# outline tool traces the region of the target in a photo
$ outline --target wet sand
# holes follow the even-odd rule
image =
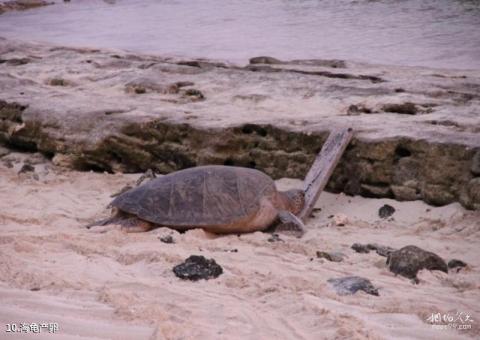
[[[138,234],[126,234],[114,228],[104,233],[94,233],[81,227],[87,223],[110,214],[106,208],[111,194],[136,180],[140,174],[129,175],[71,171],[54,165],[37,155],[12,153],[0,158],[0,300],[0,320],[2,324],[28,322],[55,322],[59,324],[58,336],[64,339],[316,339],[466,339],[479,337],[480,298],[478,245],[480,240],[480,211],[465,211],[458,203],[436,208],[419,201],[401,202],[385,199],[370,199],[322,193],[314,218],[309,221],[307,234],[300,239],[281,234],[281,241],[269,242],[270,234],[259,232],[253,234],[218,236],[195,229],[182,234],[166,228]],[[469,266],[457,272],[420,271],[418,284],[389,272],[382,257],[373,252],[366,254],[355,253],[350,247],[355,242],[380,244],[397,248],[412,244],[436,253],[446,260],[456,258],[467,262]],[[182,281],[173,275],[172,268],[193,254],[215,259],[225,272],[216,279],[194,282]],[[360,292],[347,296],[338,296],[326,280],[351,275],[366,277],[379,289],[379,297]],[[474,322],[471,329],[462,331],[433,329],[427,318],[434,313],[452,313],[470,313]],[[337,251],[345,254],[345,261],[337,263],[317,258],[316,251]],[[50,338],[45,330],[40,335],[10,334],[1,331],[0,339]],[[387,202],[396,209],[392,219],[380,219],[377,210]],[[276,182],[281,189],[300,185],[298,180],[283,179]],[[25,162],[33,164],[35,172],[17,173]],[[170,234],[176,243],[166,244],[158,239]],[[344,226],[335,225],[334,220],[341,216],[348,218]]]

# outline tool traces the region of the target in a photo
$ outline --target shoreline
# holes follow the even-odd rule
[[[386,65],[435,66],[446,69],[459,67],[468,70],[468,66],[479,69],[480,65],[475,60],[478,52],[468,34],[476,27],[470,11],[459,4],[448,4],[444,3],[426,8],[427,13],[435,17],[446,11],[450,13],[458,26],[458,30],[438,28],[438,34],[427,40],[422,38],[421,31],[414,29],[424,19],[417,7],[423,7],[410,0],[404,5],[397,3],[387,7],[381,3],[371,4],[367,1],[352,1],[347,3],[350,10],[346,10],[345,6],[337,6],[331,1],[327,1],[326,6],[307,5],[313,18],[319,16],[324,19],[316,22],[328,22],[328,12],[338,7],[340,19],[345,21],[345,25],[341,25],[336,20],[329,25],[312,25],[322,31],[329,32],[324,43],[320,43],[319,48],[308,48],[317,44],[308,38],[302,30],[295,30],[305,41],[296,48],[276,49],[267,46],[280,46],[289,33],[268,34],[275,30],[266,28],[265,35],[261,33],[242,48],[236,44],[224,43],[232,40],[222,34],[218,35],[222,42],[217,50],[214,41],[207,41],[203,44],[194,43],[200,39],[195,39],[188,44],[178,44],[172,39],[166,38],[181,35],[191,36],[188,31],[184,32],[178,23],[182,21],[182,16],[177,11],[192,9],[186,2],[180,2],[171,7],[168,3],[162,11],[162,6],[151,2],[141,9],[137,7],[138,14],[162,22],[168,22],[168,18],[160,14],[165,10],[173,15],[175,24],[165,27],[166,39],[162,39],[161,35],[154,38],[163,43],[155,45],[144,43],[142,38],[138,43],[123,41],[118,34],[129,37],[129,31],[134,31],[142,35],[142,28],[130,23],[122,25],[131,29],[112,32],[108,39],[103,33],[97,36],[94,29],[79,29],[87,23],[82,21],[82,10],[89,8],[93,10],[90,27],[106,24],[102,18],[110,15],[113,20],[121,21],[135,3],[108,1],[96,1],[84,2],[78,1],[64,2],[56,0],[57,5],[24,14],[20,13],[8,15],[3,26],[6,35],[11,34],[11,38],[36,39],[74,46],[93,45],[97,47],[112,46],[127,49],[131,47],[138,52],[166,55],[173,51],[178,51],[178,56],[218,58],[244,63],[252,55],[271,55],[289,60],[297,58],[337,58],[349,60],[355,55],[359,61],[381,63]],[[358,22],[366,21],[364,15],[370,15],[378,21],[378,29],[382,29],[386,36],[380,40],[366,29],[365,44],[372,48],[372,52],[364,51],[363,34],[355,34],[349,46],[338,49],[333,41],[326,45],[330,35],[339,35],[340,41],[350,29],[355,29],[355,21],[350,23],[349,14],[358,17]],[[228,30],[235,29],[236,34],[243,34],[241,23],[228,17],[235,6],[226,5],[225,11],[213,12],[212,20],[219,22],[226,20]],[[183,19],[193,23],[201,18],[203,10],[214,11],[215,5],[213,1],[205,6],[194,7],[196,15],[189,15]],[[72,35],[67,39],[62,39],[54,27],[62,27]],[[411,40],[402,38],[395,28],[411,32]],[[255,17],[245,16],[240,7],[236,14],[247,20],[255,22]],[[194,34],[208,35],[208,30],[200,25]],[[270,24],[281,30],[282,20],[273,20]],[[393,22],[387,19],[402,20],[392,27],[388,24]],[[416,9],[416,15],[405,15],[406,11]],[[291,18],[302,27],[301,18]],[[282,6],[274,6],[273,10],[287,10]],[[262,10],[264,6],[250,6]],[[337,34],[329,31],[335,27]],[[472,12],[479,9],[472,5]],[[265,44],[254,43],[264,40]],[[454,50],[446,49],[447,44]],[[289,45],[298,45],[292,41]],[[202,46],[211,46],[205,50]],[[414,49],[416,53],[407,53]],[[377,15],[384,12],[385,16]],[[295,13],[294,6],[290,8]],[[66,21],[58,20],[63,17]],[[41,26],[46,19],[45,26]]]

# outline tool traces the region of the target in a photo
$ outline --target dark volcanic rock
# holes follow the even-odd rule
[[[338,295],[349,295],[354,294],[358,291],[361,290],[371,295],[379,296],[378,289],[374,287],[372,283],[368,279],[357,276],[350,276],[336,279],[329,279],[328,282],[333,286],[336,291]]]
[[[355,105],[353,104],[349,106],[347,110],[347,115],[361,115],[359,114],[364,113],[368,114],[372,113],[372,109],[369,108],[361,104]]]
[[[31,172],[35,171],[35,169],[32,165],[28,164],[24,164],[20,170],[19,170],[18,174],[29,172]]]
[[[380,208],[378,212],[379,216],[380,217],[384,219],[389,217],[392,216],[395,211],[395,208],[387,204],[386,204]]]
[[[462,268],[467,266],[467,264],[463,261],[457,259],[453,259],[448,262],[448,268],[451,269],[458,268],[459,271]]]
[[[52,78],[47,81],[47,84],[51,86],[58,86],[62,87],[63,86],[68,86],[73,84],[69,81],[65,79],[61,78]]]
[[[267,56],[260,56],[258,57],[254,57],[249,60],[249,63],[252,64],[279,64],[283,63],[283,62],[275,58]]]
[[[387,104],[382,107],[383,111],[387,112],[403,114],[413,115],[417,114],[418,110],[418,109],[415,104],[410,102],[405,102],[407,103],[399,104]]]
[[[217,264],[214,259],[209,259],[209,260],[202,256],[193,255],[188,258],[182,263],[174,267],[173,271],[177,277],[186,280],[196,281],[202,279],[207,279],[216,278],[223,273],[222,267]]]
[[[355,243],[350,247],[358,253],[369,253],[370,251],[369,247],[367,245],[363,245],[358,243]]]
[[[19,66],[27,64],[32,61],[28,58],[13,58],[6,60],[6,64],[10,66]]]
[[[418,271],[423,269],[434,270],[439,270],[448,273],[448,267],[444,260],[434,253],[422,249],[413,245],[409,245],[393,252],[388,255],[387,260],[387,265],[390,271],[392,272],[417,281],[417,275]]]
[[[167,244],[171,244],[175,243],[175,242],[172,236],[170,235],[166,235],[168,236],[161,237],[158,239],[162,242]]]
[[[395,249],[387,246],[383,246],[375,243],[363,244],[355,243],[350,247],[354,250],[359,253],[369,253],[371,249],[372,250],[375,250],[378,255],[386,257],[387,256],[392,252],[396,250]]]
[[[183,95],[191,98],[195,100],[203,100],[205,99],[205,95],[199,90],[195,89],[187,89]]]

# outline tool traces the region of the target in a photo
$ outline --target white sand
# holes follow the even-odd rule
[[[51,336],[45,329],[40,335],[11,334],[4,332],[6,323],[56,322],[60,324],[57,339],[396,339],[447,339],[478,338],[480,334],[480,249],[480,212],[465,211],[458,203],[439,208],[430,207],[421,202],[398,202],[390,200],[369,199],[323,193],[318,204],[321,209],[308,224],[308,231],[301,240],[281,234],[281,242],[267,242],[270,235],[260,232],[243,235],[216,236],[196,229],[183,234],[164,228],[141,234],[126,234],[114,229],[105,233],[94,233],[82,228],[84,224],[107,215],[106,206],[110,200],[109,195],[136,179],[139,175],[116,175],[67,171],[40,163],[35,166],[39,179],[32,178],[32,173],[17,174],[24,155],[12,154],[0,159],[0,320],[2,339],[43,339]],[[423,271],[419,274],[420,284],[414,285],[407,279],[395,276],[385,267],[385,258],[374,253],[358,254],[349,248],[354,242],[377,243],[397,248],[412,244],[437,253],[446,260],[457,258],[469,263],[469,269],[448,273]],[[224,268],[224,274],[214,280],[194,282],[182,281],[174,276],[171,268],[193,254],[214,258]],[[351,296],[337,296],[326,280],[348,275],[368,277],[379,290],[379,298],[359,292]],[[470,330],[436,330],[425,320],[433,313],[454,313],[468,312],[474,321]],[[316,251],[339,251],[348,256],[344,262],[336,263],[316,258]],[[395,207],[394,221],[380,220],[378,210],[385,202]],[[345,214],[349,221],[344,227],[334,226],[329,215]],[[293,187],[300,182],[286,179],[278,182],[280,188]],[[176,244],[163,244],[158,237],[171,233]],[[9,168],[1,162],[6,159],[14,160],[15,167]]]

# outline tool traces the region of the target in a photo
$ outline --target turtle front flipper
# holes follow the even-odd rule
[[[279,223],[275,226],[274,231],[281,233],[289,234],[298,238],[302,237],[305,232],[305,226],[300,218],[299,218],[292,213],[285,210],[283,210],[278,212],[278,217]]]

